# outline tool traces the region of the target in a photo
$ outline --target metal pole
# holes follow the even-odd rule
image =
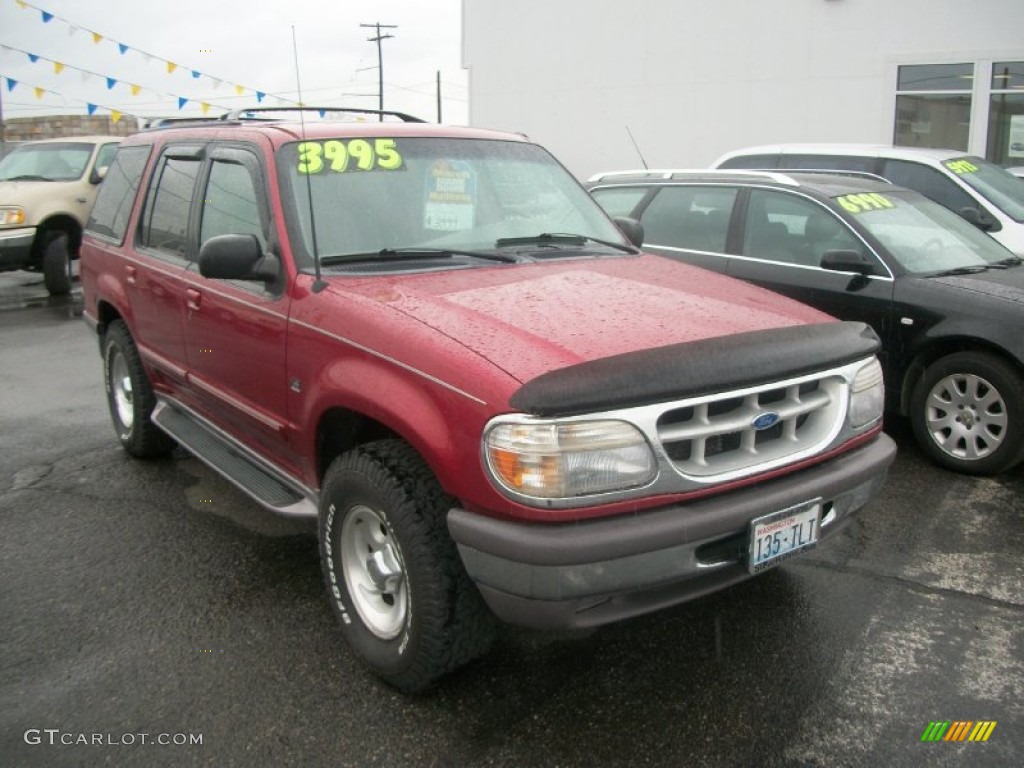
[[[366,40],[376,42],[378,55],[379,89],[379,110],[383,111],[384,107],[383,92],[383,69],[382,50],[381,41],[390,38],[394,36],[390,34],[382,35],[380,31],[382,28],[391,29],[397,29],[397,25],[387,25],[377,22],[370,24],[360,24],[361,27],[368,28],[374,28],[377,35]],[[383,114],[381,114],[378,119],[383,122]]]
[[[438,69],[436,76],[437,108],[437,120],[438,124],[442,124],[442,107],[441,84],[441,73]]]

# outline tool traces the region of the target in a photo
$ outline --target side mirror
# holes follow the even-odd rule
[[[976,227],[987,232],[994,231],[998,231],[998,222],[987,213],[978,208],[968,206],[960,209],[958,212],[961,217]]]
[[[259,239],[253,234],[227,234],[213,237],[204,242],[200,248],[198,260],[200,274],[206,278],[232,280],[250,280],[266,282],[273,281],[278,276],[279,266],[276,258],[264,254]]]
[[[821,268],[833,271],[844,272],[852,272],[862,276],[874,275],[874,266],[872,262],[859,252],[852,250],[832,250],[824,253],[821,258],[820,263]]]
[[[108,170],[108,166],[94,167],[89,178],[90,183],[95,185],[100,183],[105,177]]]
[[[644,232],[642,224],[635,219],[624,217],[615,217],[613,221],[619,229],[626,237],[629,242],[638,248],[642,247],[644,238]]]

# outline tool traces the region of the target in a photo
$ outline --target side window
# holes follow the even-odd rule
[[[725,251],[729,222],[737,193],[736,189],[726,187],[678,186],[664,186],[647,207],[642,216],[646,242],[652,245],[666,246],[721,253]]]
[[[187,257],[187,237],[190,205],[194,195],[195,184],[201,164],[200,157],[165,156],[151,182],[142,224],[140,245],[183,259]]]
[[[742,155],[730,158],[717,166],[720,169],[774,169],[778,167],[779,163],[779,154],[767,154],[765,155]]]
[[[594,198],[610,217],[628,217],[648,192],[645,187],[607,187],[609,188],[594,189],[591,193]]]
[[[150,152],[150,146],[133,146],[122,148],[117,152],[100,187],[86,228],[92,233],[103,237],[112,238],[122,244],[127,229],[139,183]]]
[[[204,198],[200,232],[200,244],[217,235],[230,234],[254,234],[266,249],[266,241],[260,215],[257,190],[251,173],[244,164],[215,159],[212,164]]]
[[[744,230],[742,254],[746,256],[809,266],[819,266],[822,254],[832,250],[852,250],[869,257],[867,249],[846,224],[826,208],[807,199],[790,194],[764,190],[751,190]]]
[[[118,148],[118,143],[109,143],[101,146],[97,154],[96,160],[94,164],[94,169],[98,169],[110,166],[112,160]]]
[[[953,181],[937,170],[919,163],[897,160],[886,160],[881,174],[894,184],[912,189],[957,212],[966,207],[978,207],[977,203]]]

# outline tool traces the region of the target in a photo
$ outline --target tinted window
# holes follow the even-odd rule
[[[123,242],[131,214],[135,197],[150,151],[148,146],[123,147],[117,152],[100,188],[86,228],[96,234]]]
[[[202,218],[200,242],[204,242],[211,237],[224,234],[252,234],[258,237],[262,245],[266,246],[259,210],[257,191],[252,177],[246,166],[237,163],[215,160],[212,165],[205,195]]]
[[[886,160],[883,165],[882,175],[893,183],[919,192],[956,212],[965,207],[978,207],[971,197],[940,171],[919,163],[899,160]]]
[[[96,160],[93,167],[97,169],[110,166],[113,157],[114,157],[119,145],[116,143],[110,143],[101,146],[97,154]]]
[[[834,250],[851,250],[867,256],[868,251],[856,235],[833,213],[824,207],[807,199],[792,194],[762,190],[752,190],[748,206],[742,250],[742,255],[810,266],[819,266],[822,254]]]
[[[792,155],[783,155],[780,160],[780,168],[789,169],[832,170],[842,170],[873,173],[877,160],[873,157],[868,157],[833,155],[819,155],[811,154],[801,155],[796,154]]]
[[[775,169],[778,165],[779,155],[775,154],[769,154],[765,155],[742,155],[731,158],[719,164],[718,168],[725,169]]]
[[[667,186],[659,189],[658,193],[644,212],[641,220],[644,227],[645,242],[653,246],[658,245],[724,253],[732,209],[737,193],[737,189],[724,187],[676,186]]]
[[[198,159],[187,158],[165,157],[151,185],[141,235],[142,245],[184,258],[186,254],[187,234],[190,203],[193,197],[195,183],[201,163]]]
[[[617,217],[629,216],[649,190],[642,187],[610,187],[612,188],[594,189],[591,194],[610,216]]]

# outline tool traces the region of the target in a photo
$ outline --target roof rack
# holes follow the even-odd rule
[[[787,168],[777,169],[780,173],[793,174],[819,174],[826,175],[845,176],[879,181],[887,183],[891,183],[888,179],[880,175],[871,172],[855,170],[835,169]]]
[[[322,117],[328,112],[335,112],[395,117],[404,122],[417,123],[423,123],[427,121],[405,113],[394,111],[356,108],[329,107],[295,106],[291,107],[261,107],[232,110],[215,119],[226,121],[265,120],[274,118],[261,118],[254,116],[261,113],[308,111],[317,112]]]
[[[719,177],[752,176],[768,179],[775,182],[789,186],[799,186],[798,182],[784,173],[768,171],[739,169],[652,169],[648,170],[619,171],[595,174],[588,179],[588,183],[594,183],[607,180],[630,178],[639,180],[648,179],[659,179],[663,180],[684,179],[688,176]]]

